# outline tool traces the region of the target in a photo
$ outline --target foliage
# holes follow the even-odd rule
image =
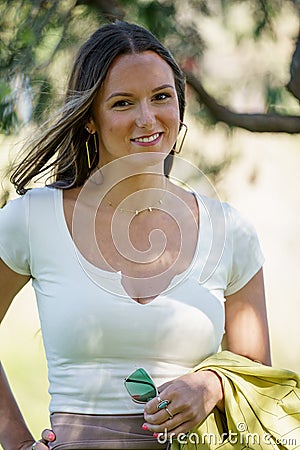
[[[168,46],[186,73],[188,82],[189,112],[206,126],[213,127],[220,121],[226,124],[229,133],[236,127],[258,132],[277,132],[300,133],[300,116],[290,116],[290,104],[294,108],[297,103],[290,100],[300,97],[300,40],[296,48],[290,68],[291,79],[288,85],[289,92],[282,81],[282,72],[289,74],[288,61],[286,67],[271,66],[257,77],[254,72],[260,67],[241,68],[238,77],[233,69],[227,81],[223,75],[223,67],[212,75],[206,69],[205,65],[210,49],[210,39],[221,31],[224,40],[220,41],[221,55],[227,51],[226,45],[235,45],[236,49],[249,46],[261,48],[279,40],[278,21],[285,12],[298,17],[300,0],[185,0],[102,0],[1,0],[0,5],[0,134],[16,135],[24,124],[31,123],[38,125],[42,123],[49,113],[49,109],[61,102],[71,59],[81,43],[102,23],[118,19],[123,19],[144,25]],[[230,109],[231,97],[247,90],[255,92],[262,91],[264,111],[257,114]],[[224,164],[209,167],[203,160],[200,166],[214,177],[228,165]],[[7,192],[3,192],[2,204],[6,201]],[[215,93],[209,95],[206,86]]]
[[[145,25],[169,47],[185,70],[198,72],[207,47],[206,37],[201,24],[208,20],[222,22],[222,26],[230,32],[233,38],[238,42],[246,39],[260,41],[271,37],[276,40],[275,20],[284,8],[292,8],[296,15],[300,0],[243,0],[239,1],[227,0],[187,0],[183,3],[179,0],[115,0],[110,2],[106,0],[65,0],[61,1],[35,0],[3,0],[0,5],[0,132],[8,134],[16,132],[20,124],[32,121],[39,123],[45,118],[45,113],[52,102],[60,102],[57,90],[57,75],[51,69],[56,60],[67,54],[73,54],[74,50],[100,23],[119,17]],[[266,84],[266,101],[270,111],[276,109],[276,105],[282,100],[281,86],[274,84]],[[231,16],[233,8],[239,7],[246,8],[251,26],[246,27],[232,26]],[[201,107],[201,119],[215,122],[211,115],[204,114]]]
[[[56,79],[55,74],[49,75],[49,67],[53,62],[58,54],[72,47],[80,38],[78,27],[73,25],[76,20],[91,22],[86,9],[78,7],[71,1],[57,1],[36,0],[32,1],[20,0],[7,0],[0,3],[0,15],[1,19],[0,32],[1,51],[0,59],[0,130],[6,134],[15,133],[20,123],[26,123],[31,120],[42,121],[44,117],[44,112],[53,98]]]

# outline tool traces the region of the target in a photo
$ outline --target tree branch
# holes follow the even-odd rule
[[[199,102],[205,105],[214,118],[218,121],[224,122],[231,126],[238,127],[254,132],[271,132],[300,133],[300,116],[288,116],[273,114],[264,114],[256,113],[252,114],[242,113],[237,113],[218,103],[204,88],[201,82],[190,72],[185,72],[187,81],[188,84],[193,88],[197,95]]]

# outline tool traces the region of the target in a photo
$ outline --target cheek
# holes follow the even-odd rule
[[[129,120],[124,115],[122,116],[114,115],[109,118],[109,119],[105,121],[105,130],[106,128],[108,134],[118,136],[116,135],[121,135],[127,132],[129,127]]]
[[[172,130],[172,135],[173,133],[177,136],[179,128],[180,123],[180,119],[179,112],[178,108],[174,107],[168,110],[166,116],[166,120],[168,124],[170,130]]]
[[[106,144],[118,138],[119,135],[121,134],[122,126],[118,120],[117,121],[115,117],[108,117],[110,118],[106,118],[99,123],[100,132],[102,139]]]
[[[173,103],[169,105],[165,112],[170,121],[172,121],[179,124],[180,120],[180,114],[178,102],[173,102]]]

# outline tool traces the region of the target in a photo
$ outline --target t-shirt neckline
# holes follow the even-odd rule
[[[77,247],[71,235],[67,225],[64,211],[63,198],[63,189],[53,188],[56,210],[57,219],[62,233],[79,265],[88,276],[87,271],[91,274],[90,279],[94,274],[98,277],[119,281],[123,292],[122,296],[129,298],[133,302],[139,305],[145,306],[150,305],[158,299],[163,297],[172,289],[185,280],[188,276],[195,275],[200,277],[200,273],[204,265],[210,250],[210,242],[212,234],[208,214],[200,195],[196,192],[192,192],[197,202],[198,208],[198,221],[199,225],[197,241],[194,254],[192,261],[187,269],[181,273],[174,276],[167,288],[157,295],[154,299],[147,303],[141,304],[134,300],[126,291],[122,285],[122,275],[121,271],[109,271],[96,266],[84,257]]]

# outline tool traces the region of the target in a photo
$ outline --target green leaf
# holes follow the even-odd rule
[[[28,27],[21,29],[18,34],[18,39],[21,45],[20,46],[21,48],[30,46],[34,44],[35,42],[35,36],[34,31],[30,28],[26,28]]]

